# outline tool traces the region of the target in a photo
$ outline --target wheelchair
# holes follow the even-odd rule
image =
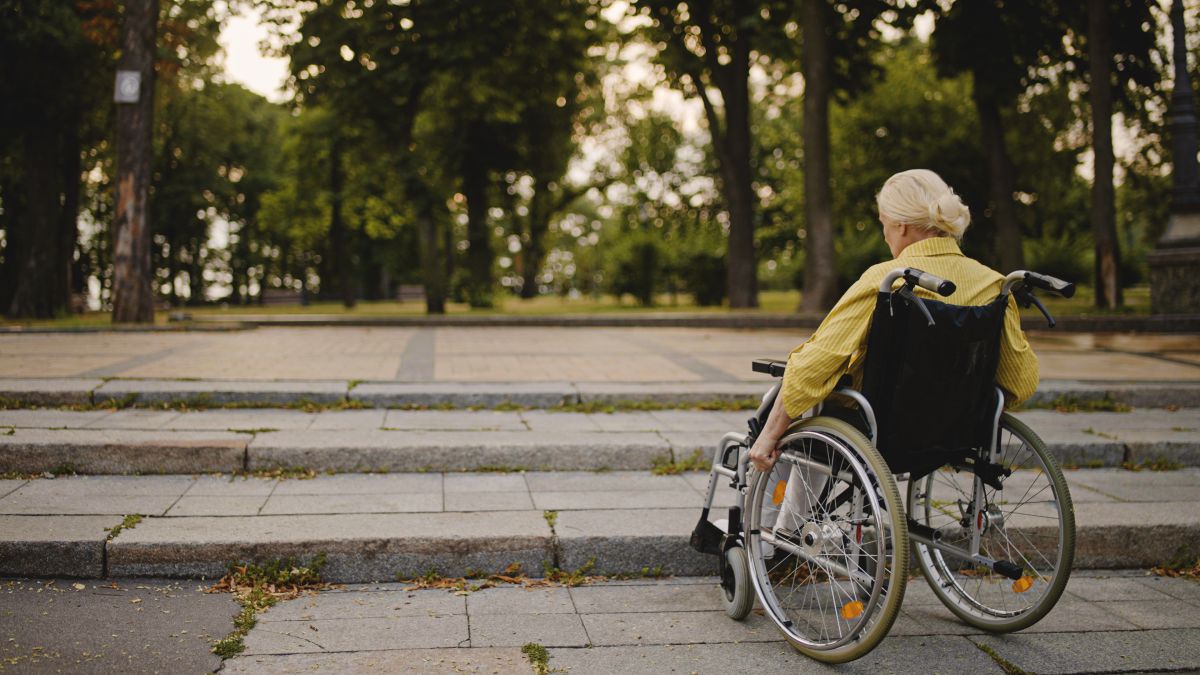
[[[916,296],[916,286],[946,298],[954,291],[953,283],[912,268],[900,268],[888,274],[880,288],[870,330],[860,392],[845,377],[832,394],[806,417],[793,422],[779,444],[780,454],[773,470],[764,474],[748,466],[748,454],[778,396],[781,381],[766,392],[745,433],[727,433],[716,449],[701,519],[691,537],[692,548],[719,556],[721,590],[727,616],[741,621],[759,599],[763,612],[796,650],[827,664],[851,661],[868,653],[886,636],[899,612],[910,573],[910,556],[938,599],[967,625],[1000,634],[1027,628],[1049,613],[1064,591],[1073,562],[1075,529],[1072,501],[1064,477],[1040,437],[1004,409],[1004,395],[994,383],[1004,318],[1011,294],[1021,306],[1037,305],[1053,328],[1054,320],[1032,291],[1036,289],[1071,297],[1074,284],[1024,270],[1008,275],[997,299],[982,307],[962,307]],[[723,480],[736,491],[727,519],[709,522],[717,486]],[[782,378],[786,362],[764,359],[753,362],[753,370]]]

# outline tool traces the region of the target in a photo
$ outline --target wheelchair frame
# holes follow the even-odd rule
[[[715,498],[718,480],[725,479],[735,491],[734,505],[730,507],[727,525],[720,537],[719,554],[723,586],[734,581],[727,555],[731,548],[740,547],[748,551],[745,531],[747,493],[751,483],[749,479],[749,452],[782,387],[782,382],[776,382],[763,397],[761,405],[749,422],[749,432],[732,432],[725,434],[716,448],[701,517],[702,526],[707,520]],[[924,547],[926,556],[934,551],[983,567],[1017,582],[1025,574],[1022,566],[1009,560],[994,559],[980,553],[987,509],[986,483],[978,471],[972,471],[972,503],[970,513],[974,514],[969,542],[965,548],[942,542],[939,530],[920,524],[906,513],[907,540]],[[931,324],[933,319],[918,297],[911,293],[915,284],[946,297],[954,292],[953,284],[911,268],[902,268],[890,272],[880,285],[880,292],[891,292],[896,280],[905,279],[905,285],[896,292],[917,305]],[[1035,286],[1071,297],[1073,285],[1030,272],[1018,271],[1007,276],[1000,295],[1007,297],[1017,290],[1019,303],[1025,306],[1035,304],[1053,326],[1053,319],[1045,308],[1023,285]],[[864,394],[850,387],[840,385],[830,396],[802,418],[793,422],[785,438],[793,433],[802,420],[820,416],[830,399],[840,397],[853,402],[861,413],[865,423],[868,443],[873,447],[879,438],[875,411]],[[802,560],[853,579],[864,574],[809,555],[803,548],[772,536],[771,543]],[[1004,397],[999,387],[995,387],[996,397],[987,461],[996,467],[1002,458],[1001,437]],[[781,377],[786,366],[784,361],[758,360],[753,363],[755,371]],[[764,598],[758,576],[751,572],[755,595]],[[873,586],[869,606],[874,607],[880,590]],[[891,474],[892,481],[908,479],[908,473]],[[1073,549],[1073,520],[1070,516],[1072,536],[1068,545]],[[747,611],[754,601],[751,597],[744,605]],[[1012,474],[1010,470],[1002,470],[1003,479]],[[1071,509],[1069,493],[1065,500],[1067,509]],[[693,545],[698,548],[697,535],[693,535]],[[1069,575],[1069,564],[1061,573]],[[932,559],[926,559],[924,565],[932,565]],[[1060,547],[1064,537],[1059,531]],[[881,519],[880,524],[891,526]],[[1057,602],[1057,594],[1050,606]]]

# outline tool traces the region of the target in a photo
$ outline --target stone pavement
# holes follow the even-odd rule
[[[749,370],[750,358],[783,356],[808,336],[804,330],[745,330],[692,328],[438,327],[410,328],[326,327],[322,328],[266,328],[228,332],[188,331],[164,333],[0,334],[0,378],[69,378],[73,379],[132,378],[208,380],[301,380],[405,382],[490,382],[663,383],[764,381]],[[1200,335],[1058,333],[1042,331],[1030,334],[1046,379],[1200,381]]]
[[[722,613],[715,579],[702,577],[610,582],[571,588],[499,587],[459,596],[442,590],[406,590],[402,583],[353,586],[292,600],[268,610],[245,639],[246,653],[225,662],[222,673],[351,672],[532,673],[519,647],[532,642],[549,649],[549,667],[576,675],[620,673],[841,672],[1006,673],[984,647],[1008,664],[1029,672],[1070,673],[1149,671],[1195,671],[1200,668],[1200,583],[1135,572],[1076,572],[1058,606],[1038,624],[1017,635],[989,636],[956,621],[919,578],[911,580],[900,616],[890,634],[874,652],[856,662],[836,667],[823,666],[791,650],[758,609],[742,622],[731,621]]]
[[[724,433],[745,430],[750,411],[665,410],[591,414],[540,410],[402,410],[380,408],[310,412],[286,409],[219,409],[188,411],[155,409],[95,410],[23,409],[0,410],[0,471],[25,472],[59,471],[65,466],[78,473],[99,474],[231,472],[302,467],[322,471],[444,471],[489,469],[622,470],[649,469],[657,462],[684,461],[698,451],[707,458]],[[1101,467],[1154,463],[1164,466],[1200,466],[1200,408],[1164,409],[1147,408],[1128,412],[1088,412],[1024,411],[1017,415],[1039,433],[1064,466]]]
[[[327,556],[326,579],[341,582],[385,581],[418,576],[430,570],[456,577],[475,569],[494,573],[518,562],[527,574],[537,574],[546,565],[572,571],[590,563],[607,573],[636,573],[656,567],[675,574],[714,574],[715,558],[696,553],[687,545],[707,484],[707,472],[657,476],[647,472],[561,472],[344,474],[298,479],[216,476],[90,476],[0,481],[0,575],[103,577],[219,577],[233,561]],[[1200,551],[1200,467],[1171,471],[1129,471],[1121,469],[1084,469],[1067,472],[1077,521],[1076,567],[1082,568],[1151,567],[1183,553]],[[109,531],[133,513],[147,518],[112,535]],[[716,502],[720,506],[732,504],[733,491],[722,485]]]

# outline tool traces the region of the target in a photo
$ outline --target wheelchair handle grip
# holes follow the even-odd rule
[[[955,292],[956,288],[954,283],[923,271],[915,268],[899,268],[888,273],[882,282],[880,288],[880,292],[888,293],[892,291],[892,285],[898,278],[904,278],[906,284],[910,286],[918,286],[943,297],[947,297]]]
[[[1060,295],[1065,298],[1071,298],[1075,294],[1076,288],[1075,284],[1052,276],[1024,270],[1018,270],[1007,275],[1003,292],[1008,293],[1014,286],[1022,282],[1029,286]]]

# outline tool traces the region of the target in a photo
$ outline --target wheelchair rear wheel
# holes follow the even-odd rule
[[[1005,412],[999,426],[1000,466],[1012,470],[999,491],[978,481],[972,473],[943,468],[908,484],[908,512],[915,521],[939,532],[941,543],[966,550],[975,531],[981,528],[979,553],[992,559],[1010,561],[1021,567],[1024,573],[1017,581],[969,561],[915,542],[915,558],[935,594],[955,614],[970,625],[992,632],[1013,632],[1035,624],[1053,608],[1066,586],[1073,560],[1075,532],[1073,508],[1066,481],[1041,439],[1023,423]],[[983,510],[976,508],[976,490],[983,490]]]
[[[791,471],[752,472],[748,496],[746,537],[752,581],[766,614],[796,649],[816,660],[832,663],[851,661],[868,653],[886,636],[898,613],[906,584],[909,547],[904,511],[893,475],[874,447],[852,426],[834,418],[819,417],[796,422],[781,441],[779,462]]]

